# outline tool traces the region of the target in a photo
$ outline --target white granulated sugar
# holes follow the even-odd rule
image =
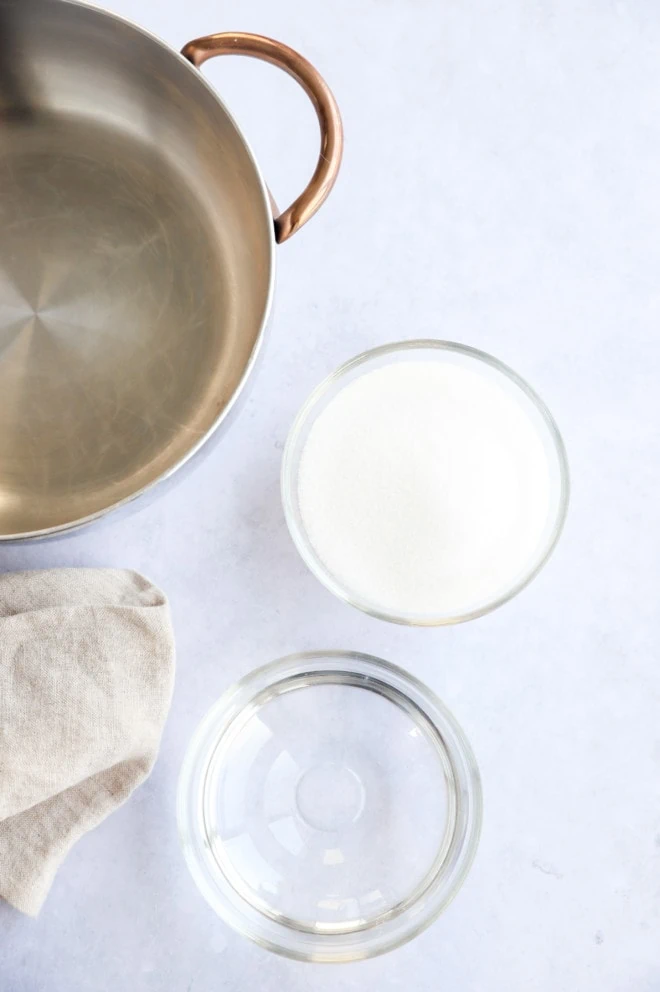
[[[550,478],[548,460],[541,436],[513,387],[463,365],[431,360],[396,362],[366,373],[349,383],[329,402],[312,425],[301,455],[298,480],[298,498],[303,525],[316,553],[336,580],[358,599],[386,612],[446,617],[464,615],[506,594],[537,554],[549,514]]]

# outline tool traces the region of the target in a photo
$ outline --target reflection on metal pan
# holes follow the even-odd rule
[[[49,535],[76,527],[136,497],[179,468],[221,424],[243,385],[256,357],[271,303],[275,244],[293,234],[320,206],[334,182],[341,157],[341,125],[335,102],[317,72],[295,52],[266,38],[236,34],[211,36],[186,45],[183,58],[144,31],[102,10],[67,0],[6,0],[0,10],[0,540]],[[321,123],[322,147],[318,167],[305,192],[274,223],[268,193],[248,146],[229,114],[196,69],[208,56],[232,52],[265,58],[294,75],[312,97]]]

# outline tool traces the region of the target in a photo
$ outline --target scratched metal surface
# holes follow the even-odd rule
[[[157,481],[191,453],[223,413],[254,353],[268,305],[271,231],[259,178],[234,127],[193,70],[144,35],[107,16],[75,6],[22,0],[0,6],[0,25],[13,38],[11,53],[5,48],[0,131],[0,537],[60,528],[122,502]]]

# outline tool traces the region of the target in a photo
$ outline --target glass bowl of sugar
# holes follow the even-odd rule
[[[482,616],[508,601],[526,586],[546,563],[560,536],[568,507],[569,475],[565,449],[558,428],[545,404],[522,378],[494,357],[471,347],[439,340],[413,340],[375,348],[348,361],[316,388],[301,408],[287,439],[282,464],[282,498],[287,523],[295,545],[310,570],[334,595],[375,617],[403,624],[429,626],[457,623]]]

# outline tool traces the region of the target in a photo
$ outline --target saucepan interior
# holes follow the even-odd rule
[[[20,0],[0,4],[0,540],[64,530],[134,497],[179,467],[220,423],[240,388],[255,357],[270,302],[274,243],[268,197],[252,156],[231,118],[195,68],[150,35],[106,12],[67,0]]]

